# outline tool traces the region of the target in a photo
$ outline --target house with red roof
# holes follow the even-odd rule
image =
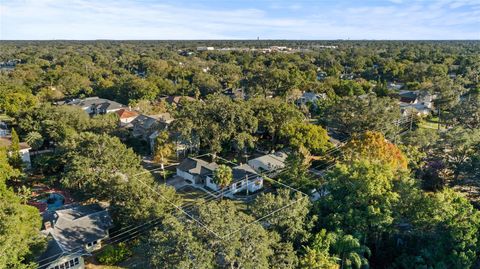
[[[120,125],[120,126],[124,126],[128,124],[137,118],[139,115],[137,112],[126,109],[121,109],[115,112],[119,117]]]

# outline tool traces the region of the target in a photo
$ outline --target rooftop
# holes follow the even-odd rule
[[[10,136],[6,136],[4,137],[0,137],[0,147],[10,147],[11,143],[11,138]],[[21,150],[26,149],[30,149],[31,147],[26,143],[24,142],[20,142],[19,145]]]
[[[268,165],[269,164],[273,167],[283,166],[288,156],[285,152],[279,151],[277,152],[265,155],[252,159],[263,163]]]
[[[129,109],[121,109],[115,112],[120,118],[120,119],[124,119],[134,117],[140,115],[137,112],[128,110]]]
[[[113,224],[108,211],[96,204],[83,206],[83,205],[57,210],[55,212],[44,214],[43,218],[44,223],[51,222],[51,227],[44,230],[44,232],[52,235],[63,251],[70,251],[79,248],[88,243],[105,237],[108,235],[107,231]]]
[[[104,238],[108,236],[108,229],[112,227],[113,223],[108,211],[97,204],[90,205],[79,205],[50,212],[43,215],[44,224],[50,222],[51,226],[42,232],[51,237],[46,250],[39,259],[43,259],[54,256],[58,258],[65,254],[77,252],[82,253],[86,244]],[[47,261],[52,262],[53,260]]]
[[[190,157],[185,159],[176,167],[179,169],[183,171],[189,172],[190,174],[194,174],[202,176],[205,176],[212,173],[217,167],[218,169],[218,164],[214,163],[209,163],[200,159]]]
[[[246,178],[253,179],[252,177],[256,175],[258,175],[252,167],[247,164],[242,164],[238,166],[232,168],[233,180],[233,182],[235,182],[243,180]]]
[[[75,99],[69,102],[67,102],[67,104],[77,106],[84,108],[95,106],[100,109],[109,110],[119,109],[125,107],[125,106],[117,102],[102,98],[96,97],[88,97],[90,98],[80,99]]]

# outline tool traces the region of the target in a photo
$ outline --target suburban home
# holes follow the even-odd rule
[[[320,80],[324,80],[327,76],[328,78],[328,74],[325,72],[318,69],[317,74],[317,80],[322,81]]]
[[[215,191],[219,191],[220,187],[214,182],[213,177],[214,171],[220,166],[214,162],[209,162],[196,158],[189,157],[183,160],[177,167],[177,176],[178,176],[190,182],[195,185],[208,188]],[[263,188],[263,177],[257,173],[254,169],[247,164],[242,164],[232,168],[233,179],[231,184],[223,190],[227,197],[232,195],[241,191],[254,192]]]
[[[412,113],[416,115],[423,116],[427,115],[431,113],[433,109],[433,103],[436,98],[436,94],[430,94],[426,92],[414,91],[400,91],[399,95],[401,112],[403,116],[411,115]]]
[[[172,116],[168,113],[163,113],[155,115],[138,115],[135,119],[131,121],[129,125],[131,125],[132,129],[132,136],[140,138],[145,141],[148,142],[152,150],[153,150],[154,143],[159,131],[167,129],[169,124],[174,120]]]
[[[237,88],[235,89],[228,89],[225,91],[224,92],[225,95],[229,97],[233,100],[245,100],[247,99],[247,95],[245,94],[245,90],[242,88]]]
[[[248,165],[252,167],[256,172],[261,173],[266,172],[270,172],[274,170],[281,169],[285,167],[285,163],[288,156],[285,152],[281,151],[280,151],[264,155],[250,160],[248,161]]]
[[[422,116],[426,116],[430,114],[431,114],[432,110],[426,106],[422,104],[416,104],[400,103],[400,108],[401,114],[403,117],[407,117],[411,115]]]
[[[202,47],[197,47],[197,51],[212,51],[216,49],[214,47],[206,46],[200,46]]]
[[[387,83],[387,89],[390,90],[394,90],[399,91],[402,87],[403,89],[404,85],[403,83],[402,83],[391,82]]]
[[[400,91],[399,94],[400,101],[404,103],[411,104],[420,104],[424,105],[429,108],[433,108],[433,102],[436,98],[437,96],[424,91],[410,91],[406,90],[404,91]]]
[[[126,107],[125,106],[117,102],[97,97],[90,97],[83,99],[75,99],[65,104],[76,106],[81,108],[85,111],[92,116],[100,114],[104,114],[114,112]]]
[[[50,212],[43,214],[43,228],[42,232],[49,239],[47,248],[43,254],[39,257],[39,268],[46,269],[54,269],[85,268],[84,263],[83,256],[88,255],[93,251],[100,249],[103,241],[109,238],[109,229],[113,225],[112,220],[107,210],[96,204],[90,205],[79,205]]]
[[[231,185],[226,188],[223,192],[228,196],[230,196],[236,193],[243,191],[251,192],[252,193],[259,190],[263,187],[263,178],[251,167],[247,164],[241,164],[241,165],[233,167],[232,170],[233,177]],[[213,175],[211,174],[206,176],[206,186],[215,191],[219,191],[221,189],[213,180]]]
[[[193,135],[188,139],[184,139],[181,135],[177,133],[173,133],[172,136],[174,137],[173,139],[175,146],[176,156],[185,155],[188,153],[191,153],[198,152],[198,151],[200,147],[200,141],[198,137],[199,136]]]
[[[119,125],[121,126],[125,126],[134,120],[139,114],[136,112],[123,108],[115,112],[119,117]]]
[[[7,124],[1,121],[0,122],[0,137],[9,136],[10,136],[11,133],[9,128],[8,128]]]
[[[302,96],[298,99],[296,101],[297,106],[304,106],[308,104],[311,104],[316,107],[317,105],[317,101],[326,98],[326,94],[324,93],[320,94],[312,92],[303,92]]]
[[[20,144],[19,142],[19,152],[23,162],[24,162],[28,169],[31,165],[30,152],[31,147],[26,143],[25,142],[21,142]],[[11,136],[2,136],[4,137],[0,137],[0,147],[10,148],[12,142],[11,140]]]
[[[353,80],[355,77],[356,76],[352,73],[345,73],[347,74],[342,74],[340,75],[340,79],[345,80]]]
[[[215,162],[210,163],[200,159],[190,157],[185,159],[177,166],[176,171],[176,175],[195,184],[199,184],[204,185],[206,181],[206,177],[213,174],[213,171],[218,168],[218,164],[214,163]]]
[[[21,63],[21,60],[17,59],[11,59],[13,60],[4,61],[0,62],[0,71],[13,71],[15,68],[17,64]]]
[[[169,97],[164,97],[160,99],[171,105],[172,105],[176,107],[180,106],[181,101],[184,100],[192,101],[196,100],[195,98],[188,96],[167,96]]]

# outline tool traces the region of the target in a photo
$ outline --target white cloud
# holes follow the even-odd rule
[[[479,39],[480,19],[480,5],[470,0],[457,0],[453,2],[444,0],[407,2],[394,0],[395,4],[366,4],[353,6],[337,5],[330,6],[319,4],[315,6],[310,2],[306,2],[309,6],[298,3],[283,5],[277,2],[271,5],[275,5],[275,11],[258,8],[231,8],[211,7],[207,5],[185,6],[146,1],[110,0],[97,1],[93,0],[73,0],[69,1],[55,0],[4,0],[0,5],[0,39],[230,39],[255,39],[258,35],[262,38],[303,39],[335,39],[339,38],[366,39]],[[282,9],[293,11],[282,13]]]

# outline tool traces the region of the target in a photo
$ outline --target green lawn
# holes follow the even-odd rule
[[[200,198],[206,197],[204,198],[206,199],[210,199],[214,197],[210,196],[205,196],[208,194],[203,191],[190,186],[186,186],[182,188],[178,190],[177,189],[177,193],[183,198],[185,202],[192,202]]]
[[[433,129],[437,130],[438,128],[438,124],[439,120],[438,117],[433,117],[428,119],[422,120],[419,123],[419,127],[425,129]],[[444,130],[446,128],[442,125],[440,125],[440,130]]]

